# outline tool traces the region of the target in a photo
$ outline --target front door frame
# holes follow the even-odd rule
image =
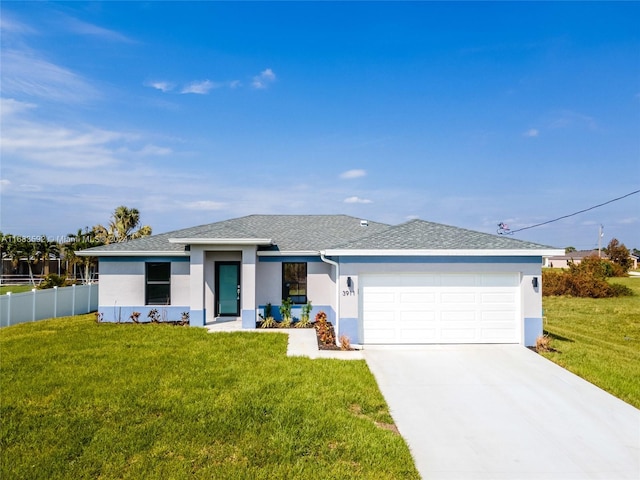
[[[241,280],[240,276],[241,270],[241,261],[215,261],[214,286],[214,313],[216,317],[223,316],[229,316],[236,317],[240,316],[241,306]],[[220,266],[233,265],[237,267],[237,306],[235,312],[230,312],[220,313],[219,299],[220,291]]]

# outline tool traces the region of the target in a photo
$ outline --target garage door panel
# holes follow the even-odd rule
[[[419,303],[418,302],[414,303],[410,303],[400,302],[397,310],[401,312],[408,311],[406,312],[415,311],[433,311],[437,309],[437,305],[433,303],[429,302]]]
[[[446,342],[454,343],[466,341],[471,341],[476,340],[477,334],[475,329],[465,328],[460,328],[456,329],[452,328],[442,328],[440,339]]]
[[[399,322],[416,321],[424,322],[437,321],[437,312],[433,311],[403,311],[399,313],[397,318]]]
[[[511,309],[506,308],[502,311],[495,310],[489,311],[484,311],[480,312],[480,321],[503,321],[512,322],[516,313]]]
[[[440,294],[440,303],[447,304],[472,303],[476,303],[476,297],[475,293],[471,292],[444,292]]]
[[[420,293],[422,292],[410,293],[412,292],[407,293],[399,292],[400,302],[405,303],[418,303],[422,304],[429,303],[433,304],[436,300],[436,296],[435,293]]]
[[[405,343],[409,344],[430,343],[519,343],[519,276],[514,274],[390,274],[386,275],[364,275],[360,276],[362,321],[364,343]]]
[[[481,294],[481,302],[484,304],[497,304],[502,303],[506,304],[513,305],[515,299],[515,295],[510,292],[505,292],[501,293],[485,293]]]
[[[461,310],[457,311],[451,311],[441,312],[441,320],[443,323],[450,322],[460,322],[462,321],[475,322],[477,318],[477,312],[474,310]]]
[[[398,343],[395,335],[395,329],[379,329],[368,332],[367,338],[367,342],[372,343]]]
[[[371,303],[389,303],[395,301],[395,294],[392,292],[378,291],[380,292],[371,291],[370,294]]]
[[[376,322],[382,322],[386,323],[393,322],[396,314],[395,311],[371,311],[364,313],[364,318],[366,319],[367,325],[377,326]]]
[[[434,341],[437,337],[437,328],[427,328],[411,329],[407,328],[400,331],[400,338],[406,342],[404,343],[413,343],[412,341],[416,338],[420,338],[426,341]]]
[[[506,328],[499,328],[481,329],[481,339],[488,342],[496,342],[503,341],[507,342],[511,340],[513,336],[513,332],[512,328],[504,327]]]

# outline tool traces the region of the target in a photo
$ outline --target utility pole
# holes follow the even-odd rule
[[[601,240],[603,236],[603,225],[600,225],[599,229],[598,242],[598,257],[601,258]]]

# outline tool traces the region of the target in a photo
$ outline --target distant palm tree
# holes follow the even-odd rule
[[[10,260],[12,268],[13,274],[19,263],[21,253],[20,246],[17,240],[14,235],[10,234],[4,235],[3,233],[1,243],[2,247],[2,258]]]
[[[35,279],[33,273],[32,264],[37,263],[39,255],[35,243],[30,240],[25,239],[16,243],[18,252],[18,261],[22,256],[26,259],[29,272],[30,281],[35,288],[36,285]]]
[[[140,212],[135,208],[129,208],[125,206],[118,206],[115,210],[107,227],[100,224],[93,227],[96,239],[106,244],[113,243],[119,243],[151,235],[152,231],[151,227],[146,225],[140,227],[136,230],[140,222]]]
[[[43,274],[47,276],[50,272],[50,268],[49,261],[51,256],[54,256],[54,258],[58,258],[60,251],[58,243],[55,241],[50,241],[46,235],[42,235],[40,240],[37,245],[38,252],[39,256],[43,261]]]
[[[64,245],[64,254],[65,260],[69,266],[77,266],[81,267],[80,274],[83,283],[88,283],[90,279],[90,269],[97,264],[97,257],[77,256],[74,252],[101,245],[104,243],[96,239],[95,232],[87,227],[84,232],[79,228],[75,234],[67,234],[71,240]]]

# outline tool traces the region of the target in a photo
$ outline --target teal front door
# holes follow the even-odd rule
[[[240,316],[240,262],[216,262],[215,267],[215,316]]]

